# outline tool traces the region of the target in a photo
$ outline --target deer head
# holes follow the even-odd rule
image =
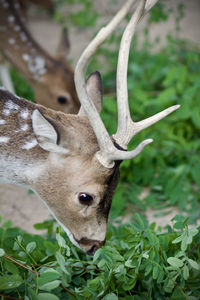
[[[78,95],[82,106],[77,116],[54,111],[39,105],[31,103],[23,99],[19,99],[5,91],[0,91],[1,107],[1,132],[0,136],[1,160],[0,178],[7,182],[25,185],[32,188],[42,199],[60,224],[68,234],[72,242],[87,253],[92,254],[105,243],[105,239],[109,212],[111,205],[112,197],[119,179],[119,168],[121,161],[134,158],[142,151],[145,146],[152,142],[152,138],[142,142],[133,150],[127,152],[127,146],[130,140],[136,133],[158,121],[177,109],[179,104],[168,108],[152,117],[136,123],[132,121],[129,110],[126,78],[130,43],[137,23],[156,1],[148,1],[142,0],[134,11],[132,18],[126,28],[121,41],[117,71],[118,128],[116,134],[110,137],[104,126],[99,114],[101,109],[102,97],[102,84],[99,72],[94,72],[85,81],[85,70],[90,59],[96,50],[101,44],[114,30],[136,1],[128,0],[110,23],[99,32],[80,57],[75,72],[75,82]]]
[[[15,66],[23,75],[33,88],[35,95],[36,102],[56,110],[63,111],[67,113],[77,113],[80,105],[77,96],[74,83],[74,73],[72,68],[67,61],[66,57],[69,51],[69,43],[66,29],[63,30],[57,53],[54,57],[48,54],[35,40],[27,29],[23,15],[21,6],[24,1],[0,0],[0,50],[9,62]]]

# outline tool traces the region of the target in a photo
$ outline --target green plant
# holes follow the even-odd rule
[[[34,101],[34,93],[31,87],[24,78],[16,69],[12,68],[10,73],[16,94],[22,97],[31,101]]]
[[[49,234],[45,237],[29,234],[18,228],[12,228],[9,223],[5,223],[0,229],[0,296],[15,299],[53,299],[148,299],[199,299],[200,291],[200,227],[188,227],[187,220],[181,216],[176,216],[173,220],[173,227],[167,226],[167,231],[163,233],[160,229],[155,230],[155,222],[149,226],[140,215],[136,214],[134,223],[127,225],[109,226],[106,245],[101,249],[97,250],[93,258],[80,251],[71,244],[66,236],[58,226],[56,231],[49,231],[50,226],[53,230],[53,220],[35,226],[48,229]]]
[[[68,1],[64,0],[57,0],[56,3],[56,10],[54,16],[55,20],[63,26],[66,27],[76,26],[89,27],[94,26],[98,17],[98,13],[97,12],[94,8],[93,6],[93,2],[90,0],[72,0]],[[74,11],[73,7],[77,7]],[[69,9],[72,7],[72,10]],[[66,8],[67,6],[68,10]],[[86,17],[87,14],[87,19]]]

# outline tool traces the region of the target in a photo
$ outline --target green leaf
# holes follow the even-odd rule
[[[173,245],[174,244],[178,243],[182,241],[183,237],[181,234],[180,236],[172,241]]]
[[[125,262],[125,266],[129,268],[134,268],[135,266],[136,265],[132,263],[134,262],[130,259],[129,259]]]
[[[41,290],[50,291],[56,288],[60,285],[61,281],[59,280],[53,280],[55,281],[48,282],[42,285],[39,285],[39,289]]]
[[[151,232],[152,231],[148,228],[146,231],[146,234],[149,241],[152,246],[154,246],[158,251],[159,249],[159,240],[155,234]]]
[[[186,281],[189,277],[189,270],[187,266],[185,265],[184,264],[183,271],[183,276]]]
[[[140,214],[136,213],[135,216],[136,221],[140,227],[141,229],[145,229],[145,225],[142,218],[141,218]]]
[[[192,235],[192,237],[198,234],[199,233],[198,226],[193,227],[188,229],[188,234],[191,235]]]
[[[182,239],[181,246],[181,250],[184,251],[187,249],[187,239],[188,239],[187,235],[184,235]]]
[[[65,240],[60,234],[56,234],[56,238],[58,242],[59,246],[66,249],[66,256],[70,256],[70,249],[68,245],[67,245]]]
[[[112,293],[108,294],[101,299],[103,300],[118,300],[118,298],[116,294]]]
[[[164,289],[167,293],[171,293],[173,289],[175,284],[174,281],[168,278],[167,277],[164,283]]]
[[[183,264],[182,260],[179,259],[174,257],[169,257],[167,260],[167,261],[170,265],[174,267],[179,268],[183,266]]]
[[[18,267],[12,262],[8,260],[5,260],[4,263],[4,265],[7,271],[13,274],[18,274],[19,272]]]
[[[58,242],[59,246],[64,248],[68,245],[66,245],[66,241],[64,239],[60,234],[56,234],[56,239]]]
[[[30,253],[31,253],[35,250],[36,246],[36,242],[33,241],[33,242],[28,243],[26,247],[27,252]]]
[[[93,262],[96,262],[99,258],[101,255],[102,251],[101,247],[100,249],[98,249],[95,253],[93,257]]]
[[[18,287],[24,282],[22,278],[18,275],[17,274],[13,275],[5,275],[0,278],[0,290],[4,290],[17,288]]]
[[[159,272],[159,267],[158,266],[154,266],[153,269],[153,279],[157,279]]]
[[[187,259],[192,268],[199,270],[199,266],[198,263],[193,260],[189,258]]]
[[[58,251],[56,253],[56,257],[57,261],[61,268],[63,272],[66,272],[64,273],[68,274],[68,272],[65,266],[65,259],[63,255]]]
[[[165,275],[164,271],[160,270],[157,278],[157,282],[158,284],[162,282],[164,277],[165,277]]]
[[[148,264],[145,270],[145,276],[147,276],[152,270],[153,266],[150,264]]]
[[[38,300],[59,300],[59,298],[55,295],[48,293],[39,293],[37,297]]]
[[[60,273],[56,270],[52,268],[53,269],[48,269],[41,273],[39,280],[39,281],[43,280],[43,284],[50,281],[57,279],[61,277],[61,273]]]
[[[0,257],[4,256],[5,254],[5,253],[4,249],[0,248]]]

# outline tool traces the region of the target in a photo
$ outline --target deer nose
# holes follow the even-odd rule
[[[102,247],[105,243],[105,240],[101,242],[95,242],[95,243],[91,248],[91,249],[87,251],[87,255],[88,254],[93,256],[98,249]]]

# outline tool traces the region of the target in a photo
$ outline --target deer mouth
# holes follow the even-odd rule
[[[80,240],[76,240],[76,241],[79,245],[81,249],[82,249],[89,255],[93,256],[97,250],[101,248],[105,243],[105,240],[102,241],[94,240],[86,238],[81,238]]]

